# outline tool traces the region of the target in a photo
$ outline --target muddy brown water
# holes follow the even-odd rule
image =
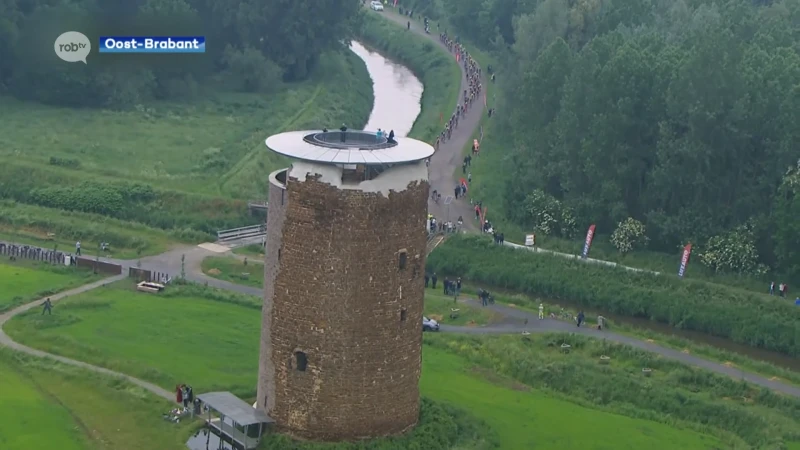
[[[586,308],[576,303],[563,300],[553,300],[537,297],[533,297],[506,290],[501,288],[488,287],[486,288],[507,297],[525,298],[531,305],[520,305],[531,307],[541,301],[551,305],[557,305],[572,310],[582,310],[589,316],[602,315],[613,323],[623,324],[627,326],[641,330],[645,330],[669,336],[674,336],[694,342],[741,355],[752,359],[770,363],[800,373],[800,359],[773,351],[753,347],[737,343],[725,338],[714,336],[701,332],[676,328],[670,325],[653,321],[643,318],[638,318],[618,315],[597,309]],[[470,286],[480,286],[480,284],[470,283]]]
[[[365,62],[373,83],[374,101],[372,112],[364,130],[375,131],[379,128],[383,130],[394,130],[396,136],[401,137],[408,135],[421,111],[421,100],[424,87],[419,79],[406,67],[390,60],[380,54],[358,42],[352,41],[350,49]]]

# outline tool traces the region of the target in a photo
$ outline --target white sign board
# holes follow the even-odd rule
[[[534,246],[535,244],[535,235],[533,234],[528,234],[530,235],[526,235],[525,242],[525,246]]]
[[[64,261],[65,266],[70,266],[71,264],[71,257],[69,256],[65,256]]]

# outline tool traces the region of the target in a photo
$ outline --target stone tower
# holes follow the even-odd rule
[[[292,167],[270,173],[265,269],[265,282],[257,405],[275,420],[278,430],[300,438],[331,441],[369,438],[401,433],[413,427],[418,421],[426,238],[427,201],[429,193],[427,159],[435,151],[429,144],[404,137],[391,142],[370,132],[358,131],[334,132],[304,131],[284,133],[269,137],[265,143],[270,150],[293,159]]]

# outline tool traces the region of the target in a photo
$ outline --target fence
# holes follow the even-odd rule
[[[0,242],[0,255],[17,258],[21,258],[39,261],[43,261],[55,264],[64,264],[66,254],[60,251],[49,250],[33,246],[13,244],[2,242]]]
[[[266,224],[260,224],[251,226],[218,231],[217,234],[218,242],[222,242],[242,239],[247,238],[253,238],[262,236],[266,234]]]
[[[128,272],[128,276],[138,281],[156,282],[166,284],[171,281],[172,278],[166,273],[162,272],[154,271],[132,267],[130,267]]]
[[[76,264],[78,267],[90,269],[96,273],[100,273],[110,275],[119,275],[123,273],[123,267],[120,265],[89,258],[77,257],[76,260]]]

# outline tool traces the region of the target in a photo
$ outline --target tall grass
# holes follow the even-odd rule
[[[571,334],[549,334],[523,339],[519,336],[479,336],[447,335],[425,336],[425,344],[465,357],[472,363],[510,377],[530,387],[552,391],[578,403],[632,417],[658,421],[672,425],[689,425],[699,431],[718,435],[734,448],[784,448],[787,443],[800,441],[800,400],[779,395],[733,379],[683,365],[631,347]],[[571,346],[569,353],[564,353],[560,347],[565,343]],[[611,357],[607,365],[600,363],[600,356]],[[650,378],[643,375],[642,368],[652,369]]]
[[[565,300],[615,314],[649,319],[681,328],[708,333],[758,348],[763,348],[794,356],[800,355],[800,310],[788,301],[712,284],[636,272],[495,245],[488,236],[455,236],[439,246],[430,256],[427,263],[430,269],[443,274],[458,275],[469,279],[550,299]]]

